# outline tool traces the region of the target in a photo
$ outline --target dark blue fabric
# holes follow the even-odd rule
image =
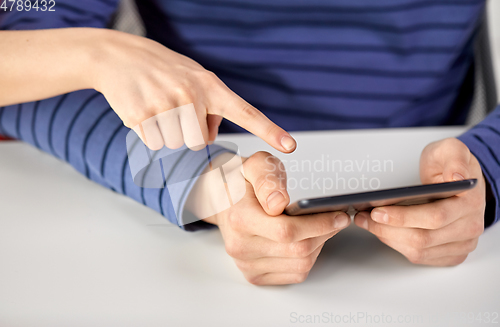
[[[305,130],[455,125],[464,123],[472,95],[474,74],[472,45],[484,7],[484,0],[207,0],[143,0],[136,3],[147,28],[147,36],[196,60],[215,73],[233,90],[288,131]],[[52,99],[0,109],[0,133],[22,139],[71,163],[76,169],[95,181],[144,203],[175,221],[168,212],[173,211],[168,192],[155,190],[142,190],[134,185],[126,169],[124,137],[127,132],[101,95],[94,91],[83,91]],[[92,0],[80,1],[58,0],[55,12],[16,12],[0,14],[0,29],[35,29],[78,26],[103,27],[109,26],[118,1],[106,0]],[[461,138],[478,158],[497,200],[499,195],[498,147],[500,124],[497,112]],[[171,163],[171,167],[194,173],[198,167],[196,158],[179,157],[180,163]],[[220,132],[241,132],[239,127],[224,120]],[[182,200],[174,205],[183,206]]]
[[[461,89],[473,62],[472,41],[485,4],[482,0],[448,1],[400,0],[369,1],[365,0],[276,0],[272,1],[256,0],[146,0],[137,2],[144,19],[148,36],[172,49],[187,55],[216,73],[229,87],[287,130],[294,130],[399,127],[464,124],[469,102],[454,102],[460,92],[472,93],[472,87]],[[242,132],[238,127],[224,120],[221,132]]]
[[[483,173],[489,184],[494,197],[493,201],[489,205],[493,208],[487,208],[488,213],[493,217],[485,217],[488,225],[495,223],[499,220],[500,212],[499,204],[500,194],[500,106],[498,106],[487,118],[458,138],[466,144],[479,161],[481,165]]]

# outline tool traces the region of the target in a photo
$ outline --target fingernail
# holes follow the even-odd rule
[[[346,227],[348,224],[348,219],[349,219],[345,214],[341,214],[335,218],[334,224],[334,228],[338,229]]]
[[[388,218],[389,220],[388,214],[384,211],[379,209],[375,209],[371,212],[371,216],[374,221],[381,223],[388,223]]]
[[[289,151],[295,148],[296,144],[295,140],[289,136],[283,136],[281,140],[281,144],[285,150]]]
[[[364,229],[368,229],[368,223],[367,218],[363,216],[359,216],[357,220],[357,225],[362,228]]]
[[[282,193],[278,191],[275,191],[268,196],[267,200],[267,204],[269,209],[273,209],[274,208],[285,200],[285,199]]]
[[[452,177],[454,181],[458,181],[466,179],[462,176],[462,175],[458,173],[454,173]]]

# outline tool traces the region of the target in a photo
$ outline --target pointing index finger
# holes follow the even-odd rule
[[[274,123],[260,111],[236,95],[237,100],[232,103],[227,109],[222,112],[223,117],[238,125],[257,136],[276,149],[282,152],[287,153],[293,152],[296,147],[296,143],[290,134]]]

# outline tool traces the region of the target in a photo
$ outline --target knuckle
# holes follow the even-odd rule
[[[297,242],[291,244],[291,249],[292,247],[291,253],[293,257],[304,258],[302,257],[307,257],[313,251],[312,247],[312,243],[311,241],[307,239],[308,240],[304,240]]]
[[[243,230],[244,226],[244,220],[241,214],[237,211],[232,210],[229,214],[227,218],[228,227],[232,229],[232,230],[239,231]]]
[[[264,285],[263,280],[263,275],[256,275],[254,276],[250,276],[246,277],[246,279],[250,284],[258,286]]]
[[[239,270],[243,272],[247,272],[252,270],[253,268],[253,266],[251,262],[244,260],[235,260],[235,262]]]
[[[193,93],[191,89],[185,85],[176,85],[178,86],[172,88],[171,91],[173,95],[174,95],[178,102],[183,103],[192,103],[194,98]]]
[[[295,226],[291,223],[286,221],[283,221],[278,224],[277,228],[276,237],[278,242],[281,243],[292,243],[296,234],[296,230]]]
[[[451,266],[455,266],[461,264],[467,259],[468,255],[469,254],[465,254],[465,255],[458,256],[452,260],[450,264]]]
[[[472,237],[479,237],[484,231],[484,220],[482,219],[476,219],[475,221],[471,223],[469,227],[469,231]]]
[[[208,86],[212,86],[214,82],[218,82],[220,80],[219,79],[215,73],[209,70],[203,69],[204,70],[199,70],[197,73],[198,76],[197,77],[198,79],[207,83],[208,83]]]
[[[280,167],[282,164],[281,160],[273,155],[266,152],[265,152],[267,155],[264,159],[267,165],[268,172],[269,171],[280,171]]]
[[[255,153],[251,156],[245,161],[245,164],[254,164],[254,162],[256,163],[265,162],[268,160],[273,160],[271,159],[266,159],[274,157],[273,155],[268,152],[264,151],[260,151]]]
[[[464,249],[466,253],[470,253],[474,251],[477,247],[478,243],[478,238],[474,238],[466,242],[465,247],[465,249]]]
[[[272,190],[276,188],[276,184],[273,179],[270,178],[274,177],[274,175],[266,174],[267,175],[262,175],[257,178],[254,186],[256,195],[257,194],[262,194],[259,192],[261,192],[267,189],[268,190]]]
[[[462,142],[456,138],[452,137],[451,137],[443,140],[443,144],[447,146],[455,147],[457,150],[464,151],[469,151],[469,148]]]
[[[436,229],[441,227],[444,226],[447,220],[448,211],[443,206],[439,206],[439,207],[432,217],[432,219],[430,225],[431,228]]]
[[[314,264],[314,262],[313,258],[307,257],[298,260],[296,268],[298,273],[308,273],[312,268]]]
[[[411,244],[413,248],[418,249],[423,249],[427,247],[428,247],[431,242],[430,236],[428,232],[425,230],[414,230],[410,239]]]
[[[297,284],[302,283],[307,279],[308,275],[308,273],[298,273],[300,274],[296,274],[292,282],[293,284]]]
[[[245,247],[238,241],[233,239],[229,241],[226,241],[225,246],[226,253],[231,257],[236,259],[241,258],[244,256],[245,251]]]
[[[252,120],[258,117],[258,113],[259,113],[254,107],[247,103],[245,103],[240,109],[242,116],[248,119]]]
[[[411,263],[416,264],[423,264],[426,258],[426,251],[422,249],[414,249],[408,256],[407,254],[407,258]]]

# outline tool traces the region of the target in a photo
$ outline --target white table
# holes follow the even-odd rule
[[[389,316],[395,326],[398,319],[428,323],[431,318],[433,326],[457,326],[452,319],[460,312],[488,313],[500,312],[500,226],[490,227],[480,239],[479,246],[461,266],[449,268],[432,268],[413,265],[354,224],[328,242],[306,282],[302,284],[282,287],[259,287],[248,284],[225,251],[218,231],[184,232],[170,225],[156,212],[88,181],[66,164],[27,145],[17,142],[1,142],[0,151],[0,326],[283,326],[312,325],[298,322],[310,315],[320,315],[325,326],[334,325],[336,319],[365,314],[387,322]],[[322,154],[333,160],[393,160],[393,171],[366,173],[367,178],[379,178],[382,188],[418,183],[418,159],[421,150],[428,142],[461,133],[461,128],[389,130],[294,133],[299,145],[294,155],[277,155],[290,165],[295,160],[320,160]],[[270,148],[255,137],[238,135],[219,138],[237,142],[243,155]],[[292,200],[322,194],[321,190],[302,190],[297,188],[291,191]],[[289,178],[307,178],[312,172],[289,172]],[[343,173],[338,176],[348,179],[359,177],[359,173]],[[367,318],[343,325],[366,325]],[[332,177],[332,172],[318,172],[318,177]],[[355,190],[335,189],[330,194]]]

